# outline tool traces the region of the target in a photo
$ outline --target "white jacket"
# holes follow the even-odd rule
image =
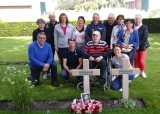
[[[118,40],[117,35],[118,30],[119,31],[118,25],[116,25],[115,27],[114,25],[111,36],[111,38],[110,42],[111,40],[110,45],[110,49],[113,49],[113,44],[116,44]],[[124,25],[123,30],[126,30],[126,26],[125,27]]]

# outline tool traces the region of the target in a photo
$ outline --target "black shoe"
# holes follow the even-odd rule
[[[59,87],[59,84],[56,82],[54,82],[53,86],[55,87]]]
[[[29,81],[33,81],[32,75],[29,75],[28,78]]]
[[[34,81],[33,84],[34,86],[38,86],[39,85],[39,81]]]
[[[68,80],[65,81],[66,85],[67,84],[71,82]]]

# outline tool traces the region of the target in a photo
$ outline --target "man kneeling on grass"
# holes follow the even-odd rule
[[[74,38],[69,38],[68,41],[68,47],[69,45],[68,49],[64,50],[63,53],[62,57],[63,59],[63,68],[64,68],[61,72],[61,77],[65,79],[67,84],[68,82],[69,84],[70,75],[72,75],[72,69],[80,69],[82,66],[82,51],[80,49],[76,48],[76,43]],[[78,76],[77,79],[77,80],[79,83],[82,79],[82,77]]]
[[[111,51],[108,46],[106,42],[104,41],[99,40],[101,39],[101,35],[99,31],[94,31],[92,34],[92,41],[89,41],[86,46],[84,50],[84,55],[86,59],[89,59],[89,66],[90,70],[92,68],[99,68],[100,70],[100,76],[95,77],[97,78],[97,85],[95,86],[99,87],[100,86],[100,82],[103,77],[104,74],[106,69],[107,65],[106,59],[110,56],[111,52],[110,54]]]
[[[44,32],[39,32],[41,33],[38,33],[37,37],[37,41],[35,41],[32,43],[30,45],[28,49],[29,64],[31,72],[32,78],[33,78],[32,82],[33,80],[34,85],[39,85],[40,79],[39,81],[41,71],[45,71],[46,72],[50,67],[51,71],[52,85],[56,87],[60,87],[59,86],[57,82],[57,66],[55,62],[53,62],[53,57],[52,50],[50,44],[49,44],[45,42],[46,40],[46,36]]]

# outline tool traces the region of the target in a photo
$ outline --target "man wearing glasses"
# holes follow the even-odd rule
[[[82,51],[80,49],[76,48],[76,43],[74,38],[69,38],[68,41],[68,47],[69,45],[68,49],[64,50],[62,55],[63,61],[63,70],[61,72],[61,77],[65,79],[67,84],[68,82],[69,84],[70,75],[72,75],[72,69],[80,69],[82,65]],[[80,81],[81,77],[78,76],[77,79],[78,83]]]
[[[51,69],[51,73],[52,85],[56,87],[59,87],[59,84],[57,82],[57,66],[55,62],[53,62],[53,57],[52,50],[50,44],[46,43],[46,36],[44,32],[39,32],[41,33],[38,33],[37,37],[37,41],[32,42],[29,47],[28,49],[29,65],[31,72],[32,77],[33,79],[32,81],[34,85],[39,85],[40,81],[40,79],[39,81],[41,71],[42,71],[46,72],[49,68]]]

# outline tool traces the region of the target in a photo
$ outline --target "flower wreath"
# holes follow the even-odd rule
[[[95,100],[91,100],[91,102],[86,102],[88,101],[82,102],[82,100],[80,99],[78,100],[77,98],[76,103],[72,103],[70,108],[70,112],[74,114],[95,114],[103,112],[102,111],[102,106],[101,102]]]

